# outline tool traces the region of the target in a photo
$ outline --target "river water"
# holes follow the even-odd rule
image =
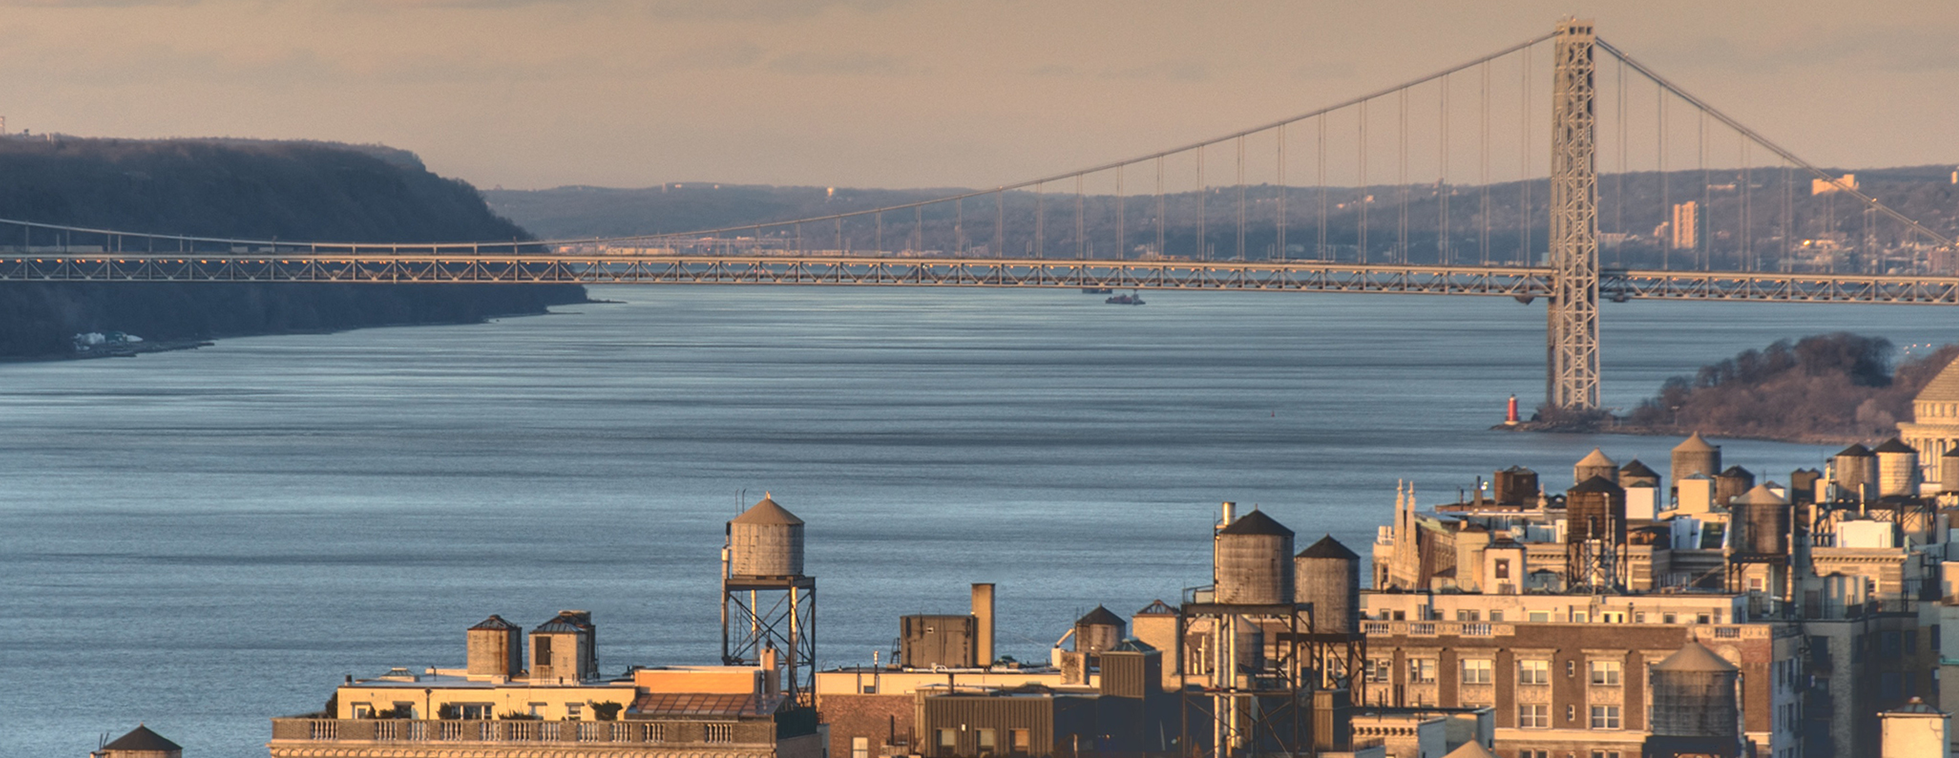
[[[1208,529],[1221,499],[1256,504],[1299,532],[1301,546],[1329,532],[1363,555],[1404,479],[1433,502],[1497,468],[1522,463],[1562,488],[1571,464],[1597,444],[1622,463],[1636,455],[1663,472],[1672,439],[1492,433],[1508,393],[1533,402],[1542,394],[1543,310],[1503,299],[1151,292],[1144,307],[1117,307],[1072,291],[674,287],[609,287],[592,294],[613,301],[489,324],[224,340],[207,349],[118,360],[0,365],[0,756],[79,756],[142,720],[199,758],[263,756],[269,717],[317,710],[343,675],[463,662],[463,629],[494,612],[530,627],[569,607],[593,611],[606,672],[632,664],[711,663],[719,650],[715,581],[723,522],[766,490],[808,522],[808,570],[819,578],[819,638],[824,666],[863,663],[893,642],[900,613],[964,612],[969,582],[998,582],[1001,653],[1039,660],[1072,619],[1101,603],[1123,615],[1207,581]],[[1605,307],[1605,403],[1629,407],[1671,375],[1776,339],[1838,329],[1884,335],[1901,344],[1952,341],[1952,311],[1935,308],[1632,302]],[[1815,446],[1726,441],[1725,458],[1780,481],[1831,451]]]

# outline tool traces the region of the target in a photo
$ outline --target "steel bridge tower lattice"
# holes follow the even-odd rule
[[[1559,23],[1555,37],[1549,208],[1549,251],[1552,290],[1547,309],[1547,402],[1556,409],[1589,410],[1598,408],[1600,372],[1598,218],[1598,191],[1595,152],[1595,32],[1590,20],[1567,19]]]

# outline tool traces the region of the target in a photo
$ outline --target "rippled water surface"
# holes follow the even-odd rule
[[[1310,540],[1329,532],[1364,554],[1402,478],[1434,500],[1497,468],[1523,463],[1563,487],[1570,464],[1596,444],[1622,462],[1636,455],[1663,471],[1670,439],[1517,435],[1489,431],[1510,392],[1532,402],[1542,394],[1543,310],[1497,299],[1146,292],[1146,307],[1117,307],[1071,291],[620,287],[593,290],[612,303],[481,325],[225,340],[208,349],[119,360],[0,365],[0,756],[78,756],[143,720],[199,758],[263,756],[269,717],[317,710],[343,675],[370,676],[393,666],[461,665],[463,629],[493,612],[531,626],[568,607],[594,612],[602,665],[710,662],[719,651],[715,578],[723,522],[766,490],[809,522],[808,569],[818,577],[823,664],[857,663],[890,646],[900,613],[964,611],[968,582],[998,582],[1002,653],[1038,660],[1071,619],[1101,603],[1125,615],[1206,580],[1207,530],[1220,499],[1256,503]],[[1606,307],[1606,403],[1631,406],[1668,375],[1780,338],[1845,328],[1908,343],[1953,340],[1953,311],[1931,308],[1628,303]],[[1726,458],[1778,480],[1829,452],[1812,446],[1727,441]]]

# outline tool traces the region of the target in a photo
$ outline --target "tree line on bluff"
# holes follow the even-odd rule
[[[1777,342],[1761,350],[1750,350],[1699,369],[1693,376],[1673,376],[1658,392],[1618,422],[1621,430],[1680,435],[1696,431],[1722,436],[1807,441],[1855,441],[1894,435],[1896,422],[1910,420],[1912,399],[1942,370],[1959,356],[1959,345],[1948,345],[1930,353],[1893,362],[1895,347],[1886,339],[1839,332]]]
[[[131,231],[218,237],[355,242],[511,241],[532,239],[522,227],[493,213],[470,184],[431,173],[412,153],[376,146],[236,140],[127,140],[0,136],[0,218]],[[0,357],[28,357],[67,353],[73,333],[116,330],[162,340],[341,329],[387,324],[476,322],[491,316],[542,312],[548,305],[585,301],[584,289],[576,285],[370,285],[352,284],[0,282]],[[0,246],[54,246],[63,242],[44,229],[30,238],[4,238],[20,230],[0,224]]]

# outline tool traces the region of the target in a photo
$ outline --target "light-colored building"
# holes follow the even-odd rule
[[[1959,487],[1959,454],[1947,460],[1948,455],[1959,451],[1959,360],[1955,360],[1939,372],[1913,399],[1911,421],[1898,424],[1899,438],[1916,451],[1922,479],[1933,493]],[[1946,481],[1946,467],[1952,467],[1953,481]]]

